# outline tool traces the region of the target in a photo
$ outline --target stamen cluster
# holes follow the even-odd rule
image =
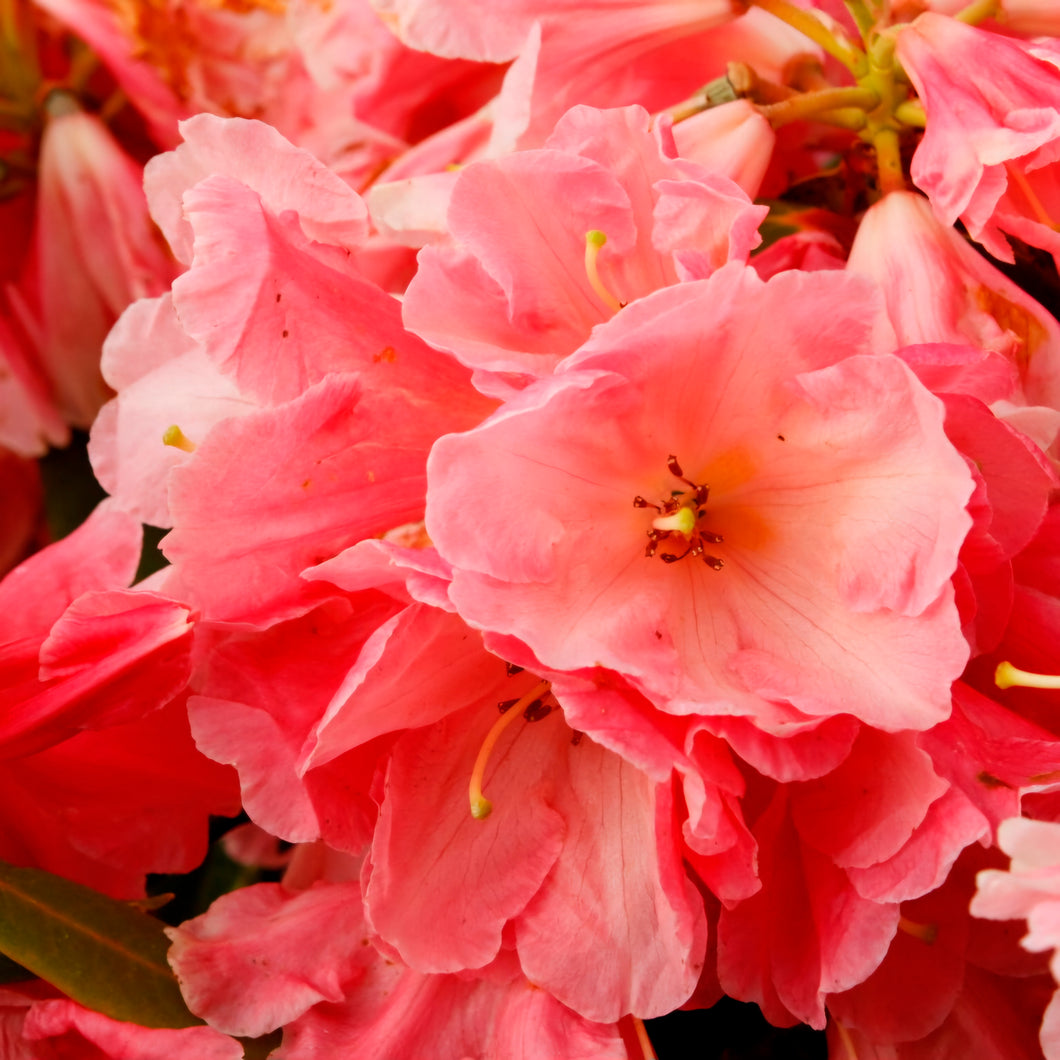
[[[664,563],[670,564],[689,557],[701,557],[706,565],[715,570],[721,570],[725,564],[721,558],[706,552],[706,545],[723,543],[723,536],[700,527],[700,521],[705,515],[705,506],[709,497],[709,487],[686,478],[676,456],[670,455],[667,459],[667,467],[671,474],[689,488],[672,490],[670,496],[655,504],[638,495],[633,500],[634,508],[650,508],[659,513],[647,531],[648,543],[645,549],[645,557],[651,558],[657,555]],[[688,545],[682,553],[658,552],[660,544],[675,536],[682,537]]]

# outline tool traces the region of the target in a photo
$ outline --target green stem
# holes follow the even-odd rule
[[[776,127],[798,120],[820,118],[827,112],[845,109],[857,109],[863,112],[875,108],[879,103],[879,96],[874,90],[858,87],[841,87],[800,94],[778,103],[758,107],[759,111]]]
[[[954,15],[955,19],[970,25],[976,25],[998,14],[1001,6],[999,0],[974,0],[969,5]]]
[[[752,4],[766,11],[789,25],[817,44],[826,52],[838,60],[857,78],[863,76],[867,71],[867,59],[862,51],[848,42],[837,38],[820,20],[785,0],[749,0]]]
[[[876,153],[880,192],[886,193],[907,189],[902,167],[899,136],[894,128],[885,127],[878,130],[872,138]]]
[[[927,117],[922,105],[919,100],[907,100],[895,107],[894,118],[904,125],[916,128],[925,128],[927,123]]]
[[[844,0],[844,4],[850,13],[856,25],[864,43],[868,44],[869,39],[876,23],[876,18],[870,10],[864,0]]]

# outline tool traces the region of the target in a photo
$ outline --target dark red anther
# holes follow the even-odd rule
[[[536,722],[541,720],[552,712],[553,706],[543,703],[543,700],[537,699],[530,703],[523,713],[524,719],[528,722]]]

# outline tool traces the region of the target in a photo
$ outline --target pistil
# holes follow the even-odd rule
[[[603,282],[599,274],[597,261],[600,251],[607,241],[606,234],[598,230],[590,230],[585,237],[585,269],[590,285],[594,291],[609,308],[616,312],[624,306],[610,291]]]
[[[524,696],[512,704],[506,706],[501,716],[490,729],[479,750],[473,769],[469,785],[469,799],[472,818],[479,820],[487,818],[492,811],[492,803],[483,794],[482,787],[486,765],[493,749],[501,735],[514,720],[528,710],[548,692],[551,687],[548,681],[543,680]],[[535,712],[535,717],[544,715]]]
[[[1018,669],[1006,660],[998,665],[995,672],[995,683],[1000,688],[1021,687],[1045,689],[1060,689],[1060,676],[1056,675],[1041,674]]]
[[[178,425],[172,425],[165,430],[162,436],[162,440],[164,445],[176,448],[188,453],[196,452],[197,446],[186,437]]]

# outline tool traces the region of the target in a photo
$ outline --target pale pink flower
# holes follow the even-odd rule
[[[551,669],[604,666],[623,674],[658,706],[677,713],[745,715],[774,733],[805,719],[847,713],[885,729],[926,728],[949,713],[949,687],[967,657],[949,584],[970,519],[964,509],[972,484],[963,460],[943,435],[941,407],[896,358],[866,355],[874,306],[862,287],[834,273],[783,274],[765,285],[743,266],[729,265],[709,279],[659,291],[625,308],[556,373],[514,398],[479,429],[439,440],[430,459],[427,532],[455,569],[450,598],[471,625],[520,638]]]
[[[105,380],[118,394],[102,407],[92,426],[88,448],[94,474],[119,507],[151,526],[167,528],[173,524],[168,505],[168,480],[171,469],[189,460],[195,447],[221,419],[246,415],[260,406],[241,393],[235,382],[210,359],[197,341],[185,333],[174,310],[170,292],[155,299],[142,299],[130,306],[113,327],[104,344],[101,366]],[[170,426],[180,427],[181,445],[163,445],[163,437]]]
[[[1058,255],[1060,248],[1057,220],[1060,215],[1060,182],[1057,178],[1058,142],[1060,138],[1060,70],[1055,49],[1015,40],[928,11],[898,33],[896,54],[912,81],[927,112],[927,128],[911,164],[913,181],[927,193],[942,224],[950,225],[960,217],[972,237],[999,259],[1012,262],[1012,251],[1003,236],[1004,232]]]

